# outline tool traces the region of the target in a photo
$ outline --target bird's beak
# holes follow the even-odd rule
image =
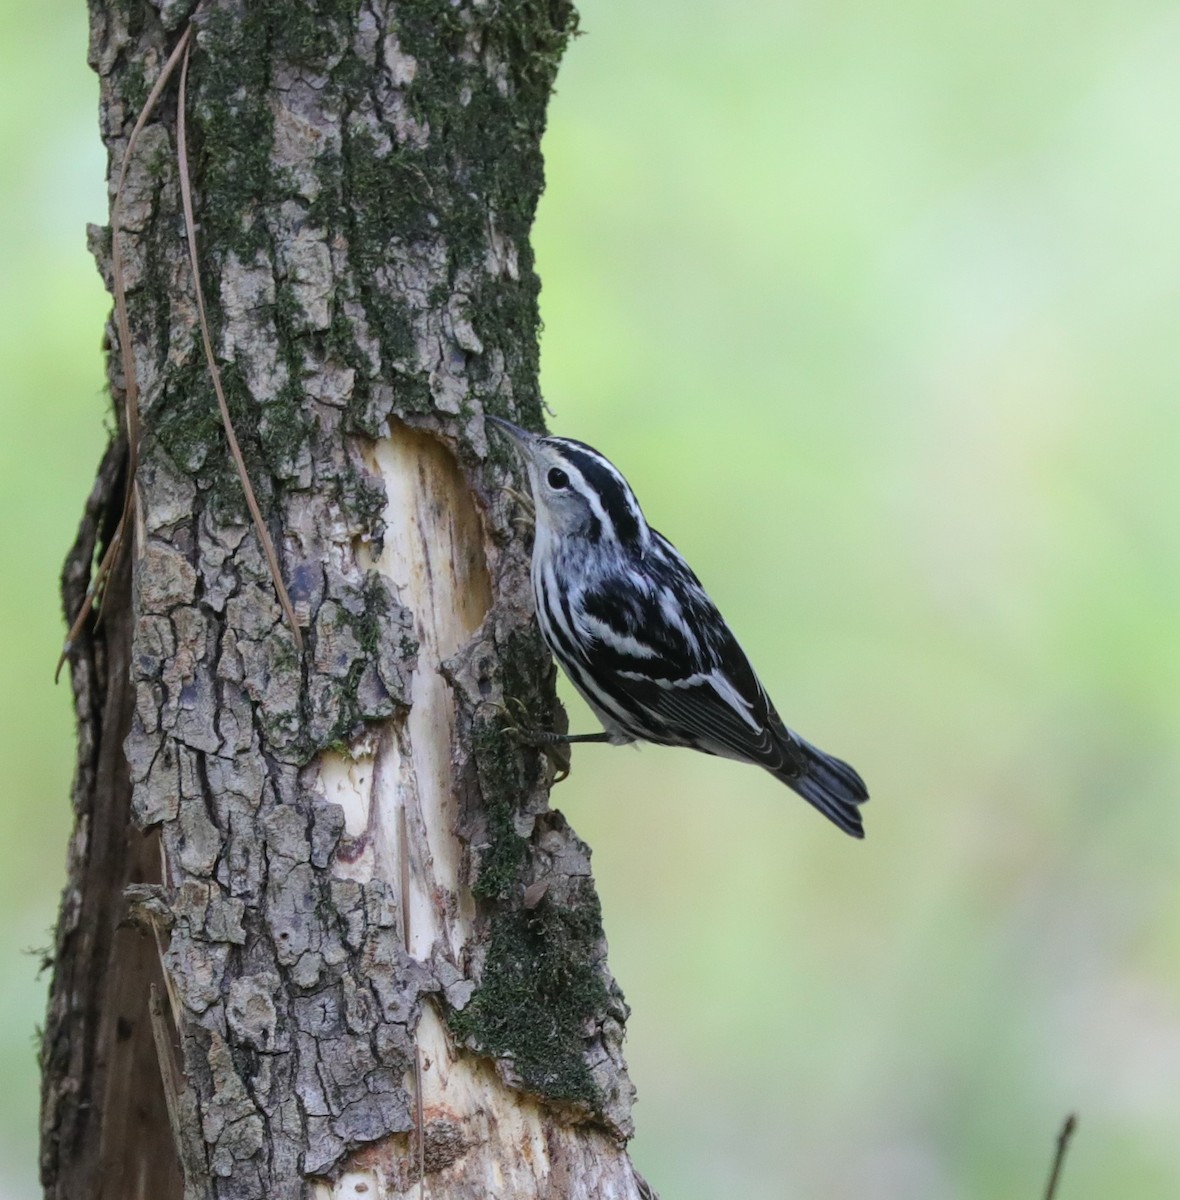
[[[485,420],[491,423],[506,434],[513,442],[517,449],[528,456],[533,444],[537,439],[537,435],[515,425],[503,419],[493,416],[485,416]]]

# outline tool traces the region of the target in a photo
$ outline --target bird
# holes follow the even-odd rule
[[[643,742],[682,747],[758,765],[799,794],[846,833],[857,839],[865,836],[859,806],[869,798],[866,785],[853,766],[817,748],[786,727],[731,630],[691,568],[670,541],[648,524],[633,490],[619,470],[600,451],[572,438],[534,433],[490,414],[487,418],[510,439],[527,472],[535,512],[531,580],[539,628],[544,641],[604,728],[591,734],[539,733],[534,743]]]

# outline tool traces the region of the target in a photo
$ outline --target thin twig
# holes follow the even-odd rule
[[[120,520],[86,592],[83,603],[68,632],[54,672],[54,683],[58,682],[62,667],[66,661],[77,637],[113,565],[114,558],[120,547],[125,518],[121,515]],[[128,495],[132,484],[128,481]]]
[[[1067,1150],[1071,1139],[1077,1125],[1077,1119],[1076,1114],[1071,1113],[1066,1118],[1057,1137],[1056,1149],[1048,1182],[1044,1195],[1044,1200],[1054,1200],[1060,1175]]]
[[[120,230],[125,182],[139,138],[180,58],[187,55],[192,36],[191,24],[181,36],[152,88],[133,126],[121,163],[110,215],[111,243],[112,289],[119,352],[124,378],[124,407],[128,441],[128,458],[124,502],[119,522],[88,589],[82,605],[69,630],[54,673],[55,682],[109,574],[113,569],[133,511],[138,460],[138,387],[124,284],[124,271]]]
[[[190,48],[185,46],[179,84],[177,145],[179,178],[196,302],[205,355],[228,444],[255,528],[265,555],[280,605],[289,624],[297,649],[302,652],[303,642],[293,607],[283,580],[276,552],[256,498],[234,429],[213,350],[205,308],[200,272],[188,166],[186,120],[186,90]]]
[[[129,446],[128,481],[125,503],[119,529],[124,530],[129,526],[138,461],[138,388],[125,292],[121,241],[119,237],[124,186],[138,140],[182,54],[187,61],[192,38],[191,24],[183,32],[151,90],[132,131],[121,164],[111,218],[112,238],[112,287],[121,358],[124,370],[125,404]]]

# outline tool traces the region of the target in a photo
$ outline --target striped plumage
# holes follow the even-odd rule
[[[667,539],[648,526],[632,490],[618,470],[596,450],[572,439],[535,435],[496,418],[490,418],[512,437],[528,469],[536,513],[532,581],[540,629],[553,654],[604,726],[605,733],[574,740],[650,741],[758,764],[787,784],[851,836],[864,837],[857,806],[869,798],[863,781],[851,766],[818,750],[785,727],[730,630],[691,569]]]

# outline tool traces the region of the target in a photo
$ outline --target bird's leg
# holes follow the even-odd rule
[[[572,734],[536,729],[532,724],[532,719],[526,705],[517,697],[506,697],[504,703],[500,706],[509,718],[513,719],[510,709],[514,709],[516,714],[513,724],[508,725],[505,731],[511,733],[520,743],[537,748],[584,743],[606,743],[610,741],[611,736],[606,730],[585,734]]]
[[[513,730],[514,734],[521,744],[540,750],[555,769],[555,783],[560,782],[568,776],[571,764],[571,758],[568,748],[571,744],[586,743],[609,743],[610,735],[605,731],[587,734],[562,734],[551,731],[534,730],[530,731]]]
[[[604,730],[595,733],[581,734],[562,734],[550,731],[534,731],[522,735],[522,740],[527,740],[527,744],[539,746],[566,745],[582,743],[609,743],[611,734]]]
[[[500,706],[509,721],[503,730],[520,744],[539,750],[544,754],[554,772],[554,783],[561,782],[568,776],[571,764],[570,753],[564,748],[569,736],[535,729],[532,724],[532,718],[527,707],[518,697],[506,697]],[[594,735],[585,735],[590,740],[600,740]],[[576,736],[571,740],[584,740]]]
[[[502,701],[493,705],[504,714],[508,722],[504,727],[504,731],[522,740],[533,727],[532,718],[527,706],[522,700],[514,696],[505,696]]]

